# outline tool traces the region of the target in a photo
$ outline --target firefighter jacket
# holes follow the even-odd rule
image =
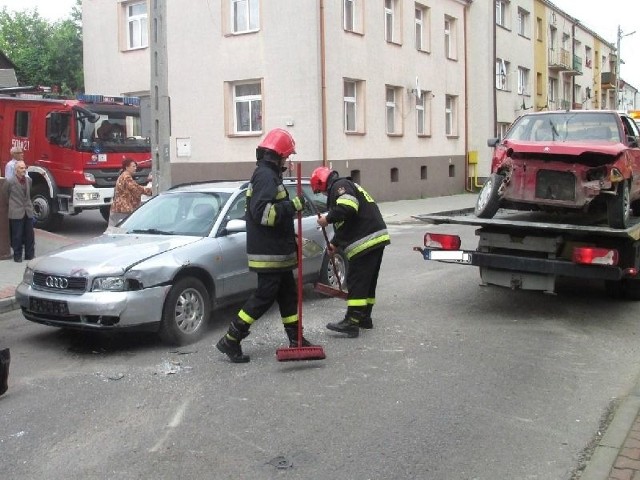
[[[327,193],[329,211],[326,218],[328,222],[334,225],[334,236],[331,243],[343,249],[349,260],[377,248],[382,248],[390,243],[390,238],[386,225],[374,200],[362,187],[347,178],[338,178],[329,182]]]
[[[257,167],[254,172],[247,190],[246,217],[248,266],[250,270],[258,272],[274,272],[292,270],[297,266],[297,254],[294,224],[293,219],[296,211],[283,184],[281,174],[278,165],[265,157],[257,162]]]

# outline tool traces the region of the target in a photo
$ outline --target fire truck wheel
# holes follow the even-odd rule
[[[48,190],[45,185],[35,185],[32,190],[32,200],[36,221],[35,227],[40,229],[53,231],[60,227],[63,219],[62,215],[58,213],[56,203],[48,196]]]
[[[103,206],[101,207],[100,208],[100,212],[104,220],[108,222],[110,214],[110,206]]]

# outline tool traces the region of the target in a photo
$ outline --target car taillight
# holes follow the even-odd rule
[[[446,250],[459,250],[461,245],[461,240],[459,236],[455,235],[440,234],[426,233],[424,236],[424,246],[428,248],[434,248]]]
[[[582,264],[601,265],[617,265],[619,256],[618,251],[614,249],[587,247],[576,247],[573,251],[572,259],[574,263]]]

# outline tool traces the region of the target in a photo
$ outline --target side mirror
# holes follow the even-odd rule
[[[245,232],[246,230],[246,222],[245,220],[237,219],[233,219],[228,221],[225,227],[226,232],[229,233],[234,233]]]
[[[491,138],[487,140],[487,145],[490,147],[496,147],[500,142],[500,137],[494,137],[496,138]]]

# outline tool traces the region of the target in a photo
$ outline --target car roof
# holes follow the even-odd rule
[[[578,109],[576,110],[546,110],[534,112],[527,112],[521,115],[524,116],[536,116],[554,114],[583,114],[604,113],[620,115],[620,112],[613,110],[582,110]]]
[[[235,180],[233,181],[206,181],[192,182],[175,185],[169,189],[169,191],[192,192],[227,192],[232,193],[236,191],[247,187],[249,182],[246,180]],[[292,177],[284,177],[282,182],[288,185],[294,183],[296,183],[297,179]],[[303,184],[309,184],[309,177],[301,179]]]

